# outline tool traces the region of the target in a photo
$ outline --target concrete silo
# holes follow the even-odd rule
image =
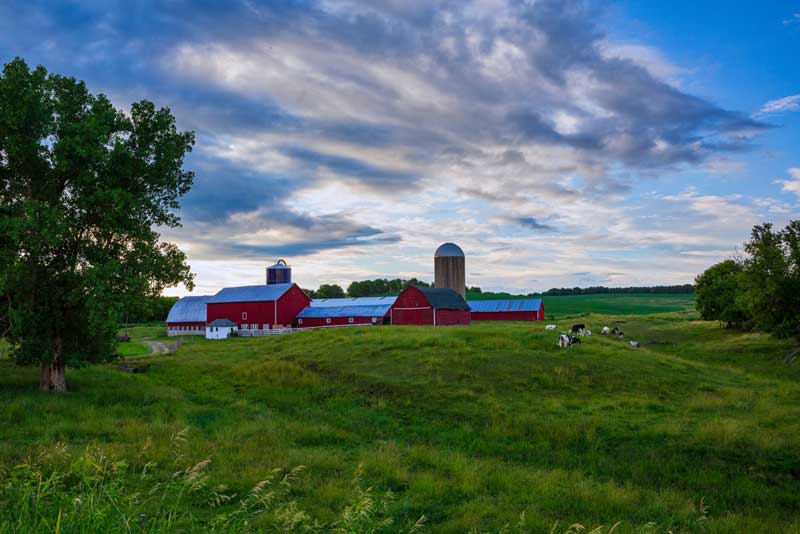
[[[451,288],[458,292],[462,297],[466,297],[465,276],[465,256],[463,251],[457,244],[447,242],[441,245],[436,251],[434,255],[434,283],[436,288]]]

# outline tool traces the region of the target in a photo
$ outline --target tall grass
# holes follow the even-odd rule
[[[88,447],[76,457],[71,457],[61,443],[44,450],[0,474],[0,533],[28,533],[51,532],[59,533],[208,531],[213,532],[334,532],[338,534],[420,531],[425,523],[423,516],[408,529],[399,528],[389,513],[389,504],[393,498],[391,491],[377,497],[371,487],[363,488],[359,470],[352,482],[353,499],[343,508],[338,521],[327,523],[315,518],[299,506],[293,495],[293,487],[305,467],[299,466],[289,470],[275,469],[245,494],[232,493],[224,484],[213,484],[208,471],[211,459],[187,463],[183,452],[187,434],[185,429],[172,437],[172,462],[165,471],[151,460],[135,470],[124,460],[111,458],[96,446]]]

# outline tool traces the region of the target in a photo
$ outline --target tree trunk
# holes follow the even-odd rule
[[[59,337],[54,340],[54,359],[49,363],[42,363],[40,375],[40,391],[62,393],[67,391],[65,377],[65,362],[63,361],[62,344],[62,339]]]

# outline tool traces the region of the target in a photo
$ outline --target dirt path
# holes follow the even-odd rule
[[[162,353],[168,353],[171,351],[166,344],[162,342],[158,341],[143,341],[143,343],[149,347],[151,351],[150,355]]]

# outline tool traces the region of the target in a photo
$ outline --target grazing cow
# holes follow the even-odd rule
[[[569,336],[565,334],[561,334],[559,338],[559,340],[558,344],[560,348],[565,348],[569,346],[570,346],[570,336]]]
[[[572,336],[569,336],[570,346],[576,344],[581,344],[582,342],[580,338]]]
[[[588,330],[588,329],[584,331],[584,335],[591,338],[592,334],[591,330]]]
[[[618,330],[618,337],[620,340],[624,339],[624,332],[620,330],[619,332]]]
[[[555,330],[557,329],[557,325],[554,325],[550,324],[552,325],[547,325],[546,328],[547,331]]]
[[[618,335],[620,333],[620,329],[619,328],[615,326],[611,331],[611,334]]]
[[[629,343],[630,346],[636,348],[640,348],[640,343],[636,341],[631,340]]]
[[[571,331],[573,333],[578,333],[584,330],[585,328],[585,324],[576,324],[572,326]]]
[[[604,326],[601,331],[601,334],[604,335],[608,335],[610,331],[609,327],[605,326]]]

